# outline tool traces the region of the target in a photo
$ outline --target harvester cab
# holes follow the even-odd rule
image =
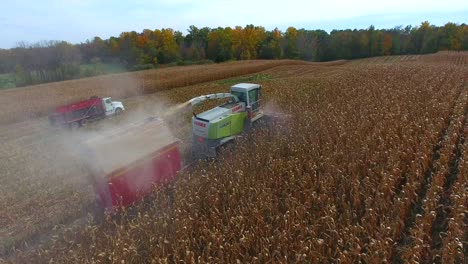
[[[199,114],[192,117],[193,140],[193,144],[192,152],[195,157],[215,157],[217,148],[222,145],[232,140],[246,129],[251,127],[253,123],[263,117],[263,113],[260,106],[260,96],[261,84],[241,83],[231,87],[230,93],[220,93],[200,96],[189,100],[192,106],[196,105],[207,100],[229,98],[229,102]]]
[[[261,110],[260,106],[261,86],[257,84],[244,83],[240,83],[235,85],[231,87],[231,94],[232,94],[238,97],[239,101],[244,102],[246,107],[247,117],[248,121],[252,123],[257,120],[263,116],[263,112]]]

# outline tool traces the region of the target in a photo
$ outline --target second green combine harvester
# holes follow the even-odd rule
[[[260,107],[261,85],[248,83],[240,83],[231,87],[230,93],[219,93],[199,96],[190,100],[191,105],[194,106],[204,101],[212,99],[229,99],[229,102],[199,114],[192,117],[193,136],[193,153],[199,157],[216,157],[216,148],[232,140],[246,129],[251,127],[253,123],[262,118],[264,114]]]

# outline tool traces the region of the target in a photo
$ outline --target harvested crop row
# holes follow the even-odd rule
[[[466,62],[468,61],[468,52],[464,51],[443,51],[437,53],[422,57],[421,62],[430,63],[434,63],[438,64],[445,63],[445,64],[454,66],[463,67],[467,66]]]
[[[374,237],[386,237],[386,239],[380,239],[368,240],[369,248],[369,260],[376,259],[389,258],[393,253],[393,243],[401,237],[405,227],[405,221],[411,214],[411,205],[418,197],[416,192],[421,188],[426,172],[431,166],[433,147],[441,136],[443,128],[449,116],[455,96],[454,90],[450,92],[447,99],[442,103],[436,103],[436,99],[445,96],[436,88],[443,85],[446,80],[443,76],[433,76],[423,81],[416,82],[422,74],[413,70],[407,73],[415,78],[405,78],[409,82],[394,86],[391,89],[401,89],[413,102],[405,102],[411,105],[410,116],[403,116],[404,124],[400,117],[396,116],[395,123],[387,127],[387,138],[383,142],[393,142],[390,147],[382,145],[382,151],[386,154],[390,167],[377,170],[378,179],[373,179],[375,187],[369,194],[361,194],[367,207],[373,206],[373,210],[367,210],[363,213],[362,222],[367,222],[370,228],[374,226],[378,227],[374,232]],[[416,92],[411,89],[420,89],[431,94],[434,99],[430,100],[435,104],[429,107],[418,101],[427,96]],[[400,100],[392,101],[392,106],[398,105]],[[375,161],[374,165],[379,166],[386,163]],[[394,112],[388,108],[387,112]],[[400,87],[407,87],[406,90]],[[392,207],[387,207],[392,203]]]
[[[466,130],[465,129],[463,137],[464,142],[461,151],[461,156],[459,162],[459,173],[456,181],[453,185],[450,200],[452,204],[451,208],[451,218],[447,219],[448,223],[447,222],[448,227],[447,231],[442,239],[441,252],[437,251],[433,252],[433,255],[438,256],[443,263],[462,263],[466,255],[467,250],[466,246],[468,242],[467,220],[467,214],[466,210],[468,207],[468,178],[467,180],[468,172],[468,143]]]
[[[463,90],[456,103],[453,115],[452,115],[450,124],[445,135],[438,154],[439,158],[435,162],[431,177],[428,178],[429,184],[421,203],[421,213],[416,215],[415,223],[411,229],[411,243],[403,250],[402,257],[403,261],[408,262],[420,261],[425,262],[430,262],[434,261],[431,251],[432,237],[441,235],[439,231],[431,236],[434,227],[438,210],[442,196],[447,192],[444,187],[449,180],[451,161],[456,158],[456,151],[464,128],[465,112],[467,97],[466,90]],[[450,191],[450,185],[446,188]]]

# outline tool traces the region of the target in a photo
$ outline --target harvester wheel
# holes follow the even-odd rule
[[[236,146],[235,138],[232,138],[234,139],[228,141],[221,145],[216,148],[216,156],[220,155],[219,154],[224,152],[229,153],[233,152],[235,150]]]

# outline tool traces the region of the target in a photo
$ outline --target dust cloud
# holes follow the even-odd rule
[[[84,87],[74,91],[65,88],[59,92],[52,84],[47,98],[34,96],[44,91],[40,88],[31,94],[20,94],[38,104],[38,108],[51,110],[50,94],[57,94],[58,99],[54,105],[59,105],[61,101],[74,100],[75,92],[87,96],[80,96],[78,100],[85,99],[95,95],[103,97],[111,96],[114,102],[133,94],[134,96],[123,101],[126,110],[122,115],[109,117],[89,124],[74,131],[66,128],[50,126],[47,117],[30,118],[24,121],[0,125],[0,188],[0,224],[0,255],[8,251],[18,243],[39,233],[45,233],[54,226],[86,215],[95,203],[95,193],[92,188],[92,178],[100,168],[101,164],[96,161],[90,153],[85,151],[87,142],[111,135],[139,132],[138,125],[152,118],[164,118],[168,123],[182,124],[188,120],[180,118],[179,112],[183,112],[184,104],[173,106],[167,99],[157,95],[139,95],[139,82],[127,75],[125,82],[118,78],[112,81],[111,75],[103,81],[98,78],[92,79],[94,89]],[[112,143],[118,148],[105,155],[107,162],[114,162],[116,167],[121,165],[114,161],[141,157],[153,147],[175,138],[169,126],[164,126],[151,133],[147,133],[140,141],[132,142],[129,138],[138,139],[138,135],[129,135],[126,142],[119,142],[118,135]],[[146,182],[136,182],[139,187]],[[128,147],[138,143],[138,147]],[[124,87],[122,83],[132,86]],[[156,169],[148,166],[148,170]]]
[[[96,192],[105,196],[104,200],[109,201],[107,177],[114,174],[117,170],[129,168],[137,164],[142,171],[139,176],[131,179],[125,178],[129,190],[147,190],[152,187],[154,171],[164,169],[158,168],[151,162],[140,163],[140,161],[153,155],[157,151],[176,142],[184,141],[174,135],[170,128],[170,124],[176,127],[182,122],[190,124],[180,116],[188,109],[189,102],[179,104],[171,106],[163,97],[157,98],[135,98],[138,103],[130,102],[128,109],[123,115],[110,118],[107,123],[101,122],[106,125],[95,130],[91,128],[78,131],[73,135],[81,142],[79,150],[74,152],[78,159],[82,160],[91,173],[91,180],[96,188]],[[177,128],[178,136],[181,130]]]
[[[190,106],[190,102],[188,100],[187,102],[181,103],[177,105],[171,107],[163,114],[162,115],[163,118],[170,117],[174,115],[184,111]]]
[[[271,118],[277,119],[278,121],[283,120],[281,121],[286,122],[292,117],[291,115],[286,113],[286,111],[279,106],[274,100],[268,100],[263,107],[263,111],[265,115],[269,116]]]

